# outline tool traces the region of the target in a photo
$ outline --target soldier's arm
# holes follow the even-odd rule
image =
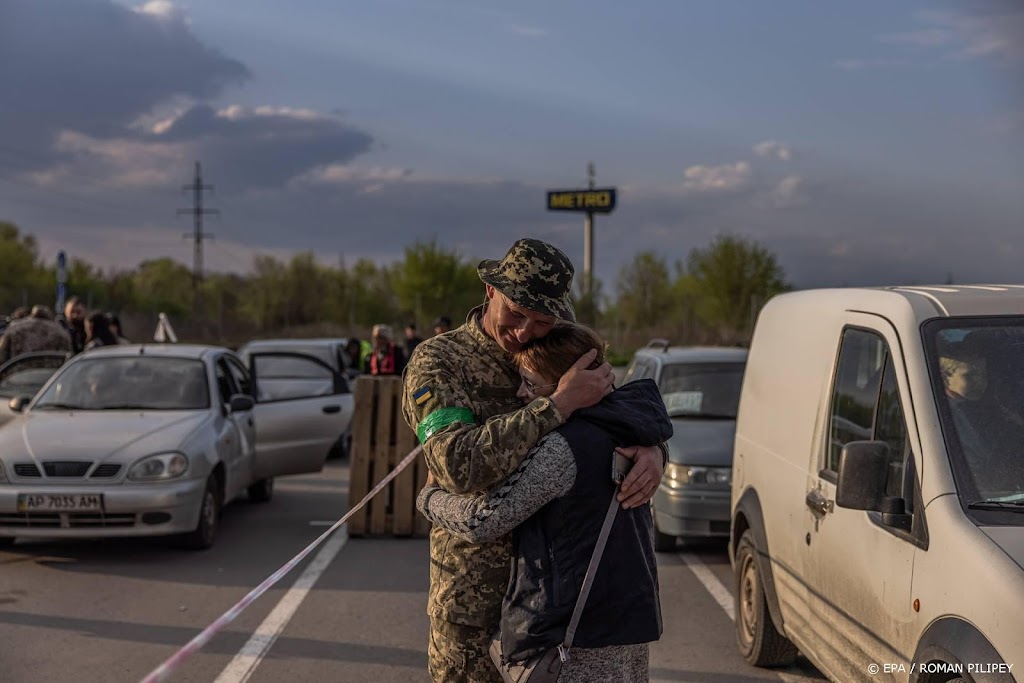
[[[404,375],[403,414],[409,426],[413,428],[423,446],[426,463],[442,488],[453,493],[465,493],[486,490],[513,472],[540,438],[561,424],[564,420],[552,401],[546,398],[537,399],[520,409],[482,422],[473,413],[468,387],[456,364],[466,361],[461,358],[447,359],[434,348],[427,347],[415,354]]]
[[[496,489],[489,494],[459,495],[449,493],[436,486],[426,486],[418,496],[417,507],[432,523],[472,543],[486,542],[504,536],[549,502],[568,493],[574,484],[577,472],[574,456],[567,442],[556,432],[543,438],[514,472]]]

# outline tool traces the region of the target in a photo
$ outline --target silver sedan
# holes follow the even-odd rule
[[[54,374],[34,399],[28,396],[11,398],[9,407],[19,415],[0,429],[0,544],[10,544],[18,537],[61,538],[178,535],[189,548],[208,548],[214,541],[222,505],[243,493],[257,501],[271,500],[274,477],[320,470],[327,454],[339,437],[338,414],[351,417],[353,400],[344,377],[315,358],[298,353],[253,354],[248,367],[231,351],[214,346],[131,345],[101,348],[79,355]],[[307,377],[318,376],[330,386],[309,394],[267,399],[259,387],[261,363],[280,364],[281,355]]]

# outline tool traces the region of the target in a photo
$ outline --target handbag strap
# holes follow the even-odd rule
[[[572,645],[575,633],[584,607],[586,602],[612,526],[613,521],[620,506],[616,497],[620,488],[616,487],[614,491],[594,550],[588,566],[584,581],[562,644],[558,646],[559,653],[563,662],[568,661],[568,651]]]

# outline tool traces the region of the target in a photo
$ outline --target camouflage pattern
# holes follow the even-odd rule
[[[516,468],[539,439],[564,421],[549,398],[539,398],[524,407],[515,394],[521,381],[512,359],[481,327],[482,306],[471,311],[465,325],[420,343],[404,375],[403,416],[413,429],[437,410],[460,408],[471,410],[473,424],[454,422],[437,430],[423,443],[426,463],[441,487],[452,493],[485,491],[502,480]],[[485,544],[472,544],[457,538],[439,527],[432,528],[430,539],[431,564],[428,612],[432,618],[452,623],[477,627],[493,633],[500,621],[501,601],[508,581],[511,546],[509,537]]]
[[[442,620],[432,619],[430,638],[428,649],[428,670],[432,680],[441,683],[502,683],[502,678],[491,661],[488,650],[494,631],[482,628],[450,623]]]
[[[479,276],[483,282],[492,286],[518,305],[532,311],[575,322],[575,314],[570,298],[574,269],[570,260],[562,251],[551,245],[536,239],[519,239],[510,249],[501,261],[491,260],[481,261],[478,267]]]
[[[55,321],[38,318],[25,318],[12,323],[4,332],[0,340],[0,364],[27,352],[46,351],[63,351],[72,352],[71,338],[61,325]]]

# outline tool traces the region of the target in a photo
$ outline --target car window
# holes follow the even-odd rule
[[[886,343],[876,334],[861,329],[847,329],[843,336],[831,403],[830,435],[825,470],[837,473],[840,454],[843,447],[851,441],[872,440],[882,374],[887,356]]]
[[[222,403],[228,403],[231,396],[238,392],[231,376],[231,372],[227,365],[226,360],[222,357],[217,360],[215,367],[215,375],[219,396]]]
[[[335,374],[332,369],[311,358],[266,355],[253,355],[251,361],[258,391],[258,400],[266,402],[334,395],[335,391]]]
[[[126,409],[149,410],[190,410],[207,409],[210,404],[206,368],[203,362],[196,359],[135,356],[105,357],[101,354],[93,358],[79,360],[66,367],[40,396],[34,405],[32,410],[109,410]]]
[[[251,377],[247,369],[238,361],[230,357],[226,357],[227,366],[234,381],[234,385],[238,388],[238,392],[255,398],[255,394],[253,390]]]
[[[735,419],[737,413],[745,367],[745,363],[670,363],[663,365],[658,385],[670,417],[715,418],[726,418]]]
[[[653,377],[653,364],[649,361],[641,359],[636,359],[628,370],[624,378],[624,383],[646,378]]]
[[[895,497],[905,497],[908,508],[907,513],[912,512],[909,508],[913,498],[906,487],[904,477],[908,460],[911,455],[905,419],[899,395],[895,371],[891,355],[887,354],[887,360],[884,369],[875,421],[874,440],[885,442],[889,447],[889,464],[886,488],[887,495]]]

